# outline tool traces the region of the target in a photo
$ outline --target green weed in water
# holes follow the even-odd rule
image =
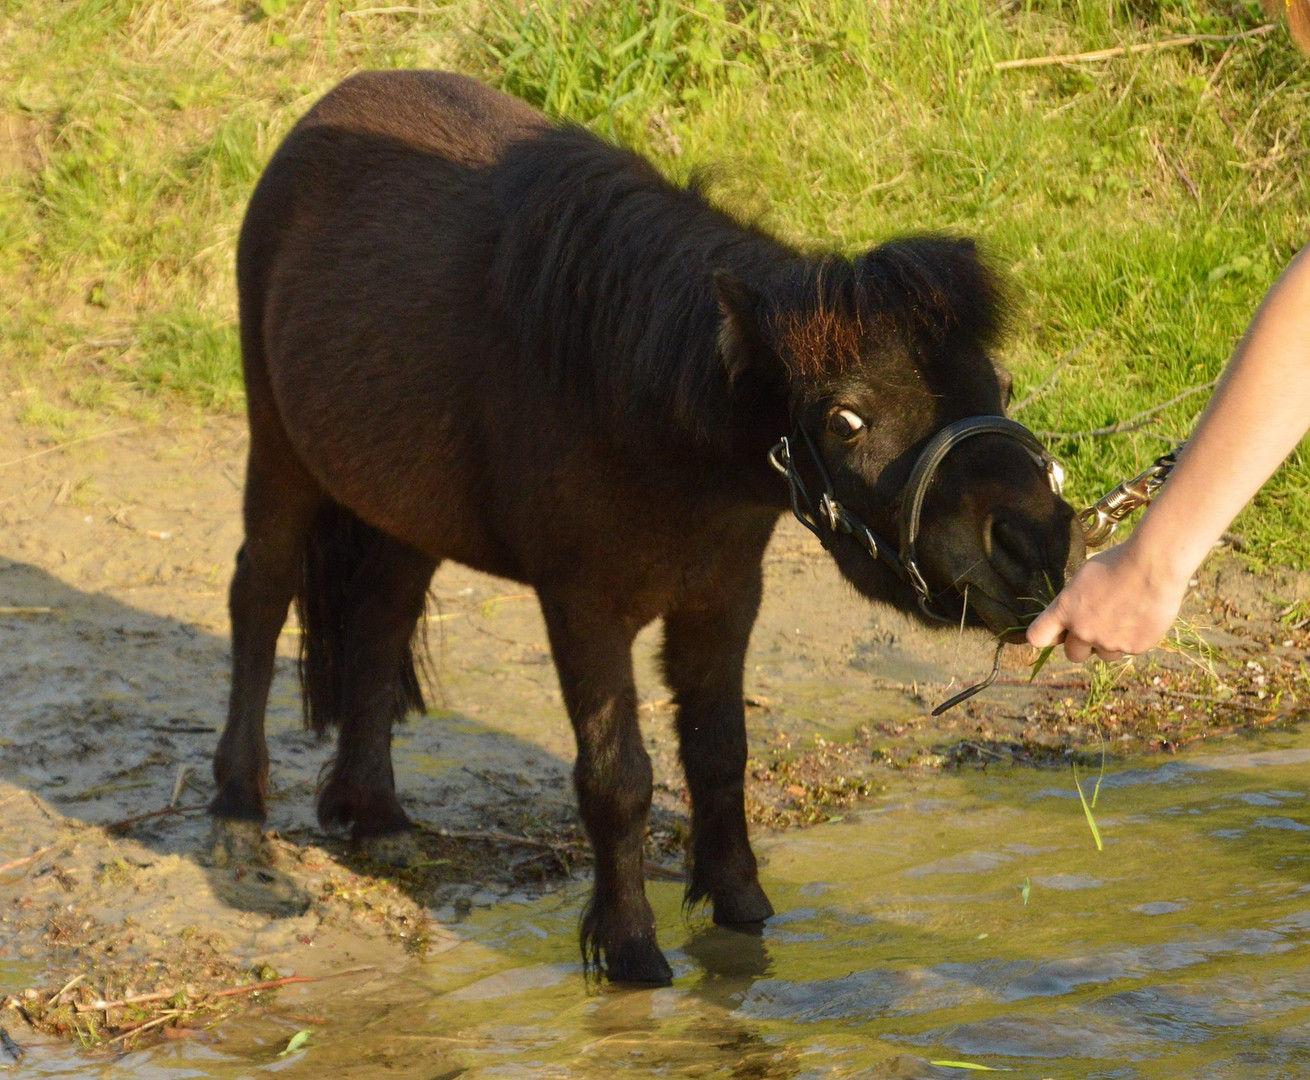
[[[1092,794],[1090,805],[1083,792],[1078,776],[1076,762],[1072,767],[1075,786],[1084,812],[1098,850],[1103,852],[1103,842],[1096,822],[1092,812],[1098,800],[1100,787],[1105,775],[1106,759],[1106,747],[1102,736],[1101,743],[1101,763],[1100,772]]]
[[[1081,787],[1077,773],[1076,764],[1073,768],[1075,786],[1077,790],[1083,810],[1099,852],[1103,850],[1103,842],[1096,822],[1091,809]],[[1095,792],[1092,799],[1095,800]]]
[[[312,1029],[303,1029],[296,1032],[290,1039],[285,1049],[278,1054],[278,1057],[285,1057],[295,1053],[305,1047],[313,1033]]]

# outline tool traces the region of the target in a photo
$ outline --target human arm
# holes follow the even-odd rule
[[[1310,429],[1310,249],[1308,245],[1295,257],[1265,297],[1168,481],[1130,538],[1089,560],[1028,629],[1028,641],[1039,648],[1064,641],[1067,657],[1080,663],[1094,651],[1105,658],[1143,652],[1157,644],[1177,616],[1191,576],[1233,519]]]

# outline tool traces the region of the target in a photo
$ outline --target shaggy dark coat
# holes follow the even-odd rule
[[[246,537],[231,589],[233,676],[229,718],[215,759],[217,825],[264,820],[268,764],[262,729],[277,637],[293,599],[301,606],[307,719],[315,730],[338,729],[339,749],[319,791],[319,818],[364,840],[401,833],[411,825],[395,794],[390,753],[392,724],[423,704],[410,647],[432,573],[447,558],[536,588],[579,752],[574,775],[582,817],[595,850],[595,888],[583,922],[584,953],[616,979],[658,983],[670,978],[643,889],[642,846],[651,795],[651,767],[639,733],[630,648],[641,626],[663,618],[663,675],[672,691],[692,808],[689,901],[709,900],[719,923],[757,923],[773,912],[758,882],[743,809],[743,660],[760,599],[762,555],[788,494],[766,457],[781,436],[803,429],[816,441],[841,500],[884,536],[896,536],[895,504],[916,452],[933,432],[963,415],[1003,412],[1004,385],[987,354],[999,321],[996,285],[970,243],[932,237],[893,242],[857,258],[811,258],[715,209],[698,190],[672,185],[643,160],[456,74],[392,72],[358,74],[330,93],[299,123],[273,157],[251,200],[237,251],[241,330],[251,436],[244,509]],[[998,630],[1018,626],[1039,590],[1063,579],[1073,519],[1020,449],[990,435],[942,472],[924,510],[925,573],[948,606],[969,586],[972,607]],[[849,537],[832,537],[831,552],[864,594],[913,610],[914,594]]]

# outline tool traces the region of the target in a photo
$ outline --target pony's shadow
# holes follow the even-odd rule
[[[266,723],[271,768],[269,826],[279,857],[249,873],[213,860],[210,823],[203,809],[213,795],[211,761],[226,708],[230,640],[222,633],[71,587],[38,566],[0,559],[0,689],[7,701],[0,719],[0,782],[28,791],[69,820],[107,828],[158,853],[192,859],[205,867],[216,895],[233,908],[276,918],[303,913],[313,901],[298,869],[309,849],[320,849],[351,870],[386,876],[416,901],[457,918],[459,913],[508,893],[548,889],[586,872],[589,854],[582,842],[571,792],[570,763],[539,745],[453,710],[413,718],[397,731],[395,755],[400,795],[420,827],[415,834],[421,867],[399,872],[318,827],[313,808],[320,770],[333,751],[302,726],[299,690],[291,649],[280,650]],[[542,717],[542,725],[568,725],[561,708],[558,717]],[[655,817],[656,827],[673,833],[674,823]]]
[[[270,757],[269,862],[245,869],[215,861],[207,804],[214,792],[210,763],[225,714],[230,657],[228,636],[197,624],[152,613],[104,595],[78,590],[37,566],[0,558],[0,651],[0,689],[8,699],[0,718],[0,787],[29,792],[61,819],[109,830],[103,841],[84,833],[82,843],[108,864],[121,837],[161,857],[175,856],[200,867],[217,901],[231,909],[272,922],[303,917],[321,897],[321,887],[304,868],[328,861],[362,876],[385,879],[447,926],[506,897],[521,901],[552,892],[576,893],[579,913],[591,865],[572,794],[571,763],[540,745],[449,709],[413,719],[398,730],[395,745],[398,786],[415,821],[419,865],[397,870],[319,828],[313,812],[319,772],[332,752],[303,727],[293,649],[280,650],[266,724]],[[683,951],[697,966],[695,994],[730,1010],[732,995],[771,970],[767,945],[760,933],[715,927],[699,909],[683,925]],[[673,810],[657,808],[652,815],[653,833],[682,834],[686,824]],[[667,881],[681,874],[681,852],[656,852],[654,875]],[[461,695],[455,645],[443,661],[447,696]],[[558,725],[556,740],[569,737],[563,708],[543,702],[540,723]],[[558,956],[575,956],[576,940],[561,920]]]

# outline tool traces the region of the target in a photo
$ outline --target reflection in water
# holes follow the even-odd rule
[[[758,934],[738,933],[683,914],[677,887],[655,882],[650,892],[675,972],[674,987],[651,992],[587,986],[579,974],[574,933],[583,886],[533,902],[478,911],[460,928],[466,943],[403,972],[282,996],[270,1014],[229,1024],[209,1041],[162,1046],[113,1061],[89,1060],[65,1047],[34,1046],[23,1075],[144,1078],[249,1076],[541,1080],[549,1078],[923,1078],[977,1075],[933,1062],[973,1062],[1035,1078],[1269,1078],[1310,1076],[1310,808],[1305,794],[1310,737],[1283,735],[1253,751],[1148,764],[1107,775],[1096,811],[1106,850],[1096,851],[1071,780],[1058,773],[996,770],[904,779],[873,808],[836,824],[761,840],[766,883],[780,915]],[[283,1059],[277,1056],[305,1012],[325,1018],[308,1047]]]

